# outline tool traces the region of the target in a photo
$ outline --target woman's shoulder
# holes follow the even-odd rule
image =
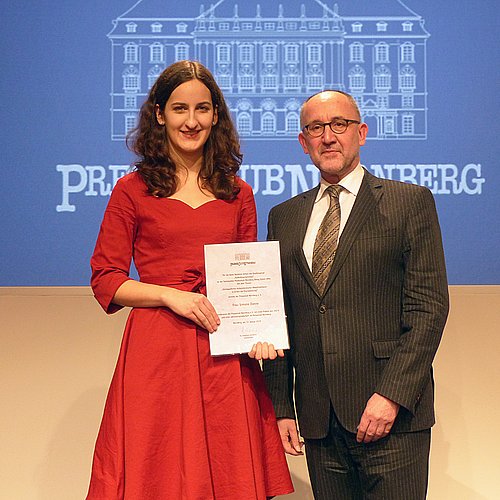
[[[136,171],[130,172],[118,179],[112,191],[109,206],[122,206],[127,205],[134,206],[143,201],[148,196],[146,184],[144,182],[140,173]]]
[[[142,178],[138,171],[134,170],[127,173],[118,179],[115,186],[119,186],[122,188],[132,188],[138,185],[144,185]]]
[[[139,172],[134,170],[130,172],[119,178],[115,185],[114,190],[115,191],[132,193],[137,192],[143,192],[146,186],[144,182],[142,177]]]
[[[238,186],[240,190],[239,195],[245,197],[249,197],[249,196],[253,197],[253,188],[245,181],[240,177],[236,176],[238,177],[235,177],[235,182],[236,186]]]

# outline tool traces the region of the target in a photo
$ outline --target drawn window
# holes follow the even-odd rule
[[[230,89],[232,85],[232,79],[230,74],[220,74],[218,75],[217,76],[217,81],[219,85],[221,88]]]
[[[414,57],[414,46],[413,44],[409,42],[405,42],[405,43],[401,45],[401,62],[404,63],[413,63],[415,62]]]
[[[414,95],[412,94],[403,94],[401,97],[401,107],[406,108],[413,108],[415,103]]]
[[[389,45],[383,42],[378,44],[375,47],[375,62],[378,63],[389,63]]]
[[[363,92],[366,87],[366,74],[363,68],[357,65],[349,71],[349,82],[350,90],[354,92]]]
[[[245,22],[244,22],[241,24],[242,30],[246,31],[250,31],[253,30],[253,23]]]
[[[163,63],[164,61],[164,48],[162,44],[158,42],[156,42],[150,46],[150,62],[153,63]]]
[[[288,44],[286,45],[285,46],[285,62],[298,62],[299,58],[299,46],[295,44]]]
[[[285,75],[284,78],[284,85],[285,89],[296,89],[300,87],[300,76],[298,75]]]
[[[239,78],[239,85],[240,89],[246,90],[250,90],[254,89],[255,85],[255,79],[254,75],[248,74],[246,75],[240,75]]]
[[[414,135],[414,115],[412,114],[406,114],[402,116],[402,134],[405,135]]]
[[[136,127],[136,115],[134,114],[128,113],[126,114],[125,115],[125,133],[127,133]]]
[[[277,76],[272,74],[268,74],[270,75],[262,75],[261,78],[261,82],[262,88],[267,89],[275,89],[277,86]]]
[[[230,57],[231,49],[230,45],[226,44],[221,44],[217,46],[217,62],[220,63],[229,63],[230,61]]]
[[[385,118],[385,133],[388,134],[394,134],[395,132],[395,124],[394,117],[390,116],[389,116]]]
[[[403,30],[403,31],[407,32],[411,32],[412,31],[413,23],[411,22],[407,21],[403,23],[402,22]]]
[[[290,21],[292,22],[286,22],[285,25],[285,29],[289,31],[295,31],[298,29],[297,22]]]
[[[382,95],[377,95],[377,105],[379,108],[386,109],[389,107],[389,96],[386,94],[380,94]]]
[[[248,44],[244,44],[239,47],[239,59],[241,63],[253,63],[254,59],[254,49],[253,45]]]
[[[138,63],[138,56],[139,52],[138,47],[135,43],[129,43],[124,46],[124,62],[127,63]]]
[[[413,91],[416,87],[416,74],[413,68],[409,66],[406,66],[401,69],[399,77],[400,79],[400,89],[403,91]]]
[[[298,114],[295,112],[291,112],[287,114],[286,119],[286,131],[289,132],[295,133],[300,131],[300,122]]]
[[[176,31],[179,33],[183,33],[187,32],[187,28],[188,26],[186,23],[182,22],[177,24],[176,25]]]
[[[309,44],[307,48],[307,61],[310,62],[321,62],[322,58],[321,50],[321,46],[318,44]]]
[[[261,128],[263,133],[267,134],[274,133],[276,129],[276,125],[275,118],[274,114],[270,112],[266,112],[262,115]]]
[[[379,21],[381,22],[377,22],[376,27],[377,25],[377,31],[382,32],[388,31],[387,30],[388,23],[384,21]]]
[[[265,22],[264,25],[264,29],[267,30],[275,30],[275,23],[273,22]]]
[[[375,72],[374,79],[374,86],[377,91],[383,90],[388,91],[391,87],[391,74],[389,69],[385,66],[380,66],[382,67],[377,68]]]
[[[251,122],[251,117],[249,113],[247,112],[242,112],[238,114],[237,121],[237,127],[239,132],[243,135],[248,134],[252,131]]]
[[[262,50],[263,62],[266,63],[275,63],[277,59],[276,55],[277,53],[277,49],[276,45],[272,44],[267,44],[263,46]]]
[[[137,98],[135,94],[131,95],[125,95],[124,100],[124,107],[127,109],[135,109],[137,104]]]
[[[175,60],[178,61],[185,60],[189,59],[189,47],[187,43],[181,42],[182,43],[178,43],[175,47]]]
[[[126,24],[126,29],[127,33],[135,33],[137,29],[137,24],[135,23],[130,23]]]
[[[139,72],[135,67],[131,66],[125,70],[122,75],[123,79],[123,88],[125,92],[138,92],[140,89]]]
[[[156,65],[148,71],[148,86],[150,89],[161,73],[162,71],[161,67],[157,65]]]
[[[414,95],[412,94],[403,94],[402,97],[402,107],[405,108],[413,108],[414,106]]]
[[[223,22],[219,23],[219,30],[224,31],[228,31],[230,27],[229,23],[227,22]]]
[[[162,30],[162,24],[158,22],[156,22],[151,24],[151,31],[154,33],[160,33]]]
[[[364,50],[363,45],[359,42],[354,42],[349,46],[350,52],[350,62],[353,63],[360,62],[364,62]]]
[[[354,22],[356,23],[352,23],[352,31],[355,32],[361,32],[363,24],[359,22]]]
[[[323,86],[323,75],[321,74],[312,74],[307,76],[307,86],[308,88],[313,90],[317,89],[321,89]]]

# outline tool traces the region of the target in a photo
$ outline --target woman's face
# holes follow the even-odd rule
[[[194,160],[198,159],[203,154],[203,147],[209,136],[213,125],[217,123],[217,111],[214,107],[209,89],[199,80],[193,79],[178,86],[171,95],[162,111],[157,104],[156,111],[156,116],[159,124],[165,126],[169,147],[174,156]]]

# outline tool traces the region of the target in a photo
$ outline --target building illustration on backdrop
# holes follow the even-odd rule
[[[351,93],[358,102],[363,118],[369,125],[371,139],[427,139],[427,116],[426,51],[429,34],[424,27],[424,20],[399,0],[338,0],[334,1],[306,0],[284,2],[220,0],[212,4],[191,1],[179,2],[172,0],[139,0],[126,12],[113,21],[113,28],[108,35],[112,49],[111,130],[112,140],[122,140],[136,123],[137,113],[151,86],[163,69],[174,61],[189,59],[199,60],[211,70],[224,93],[241,137],[247,139],[297,139],[300,105],[310,95],[324,89],[339,89]]]

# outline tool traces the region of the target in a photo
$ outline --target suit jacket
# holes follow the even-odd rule
[[[284,358],[264,363],[264,372],[278,417],[297,417],[302,436],[310,439],[326,437],[329,426],[330,403],[343,427],[354,433],[368,399],[375,391],[402,405],[392,432],[415,431],[430,428],[434,422],[432,362],[440,341],[448,312],[448,289],[440,230],[433,197],[428,188],[377,178],[365,171],[361,187],[339,242],[335,258],[324,293],[320,294],[316,287],[302,249],[302,245],[318,187],[297,196],[273,208],[269,214],[268,239],[280,242],[285,303],[291,347]]]

